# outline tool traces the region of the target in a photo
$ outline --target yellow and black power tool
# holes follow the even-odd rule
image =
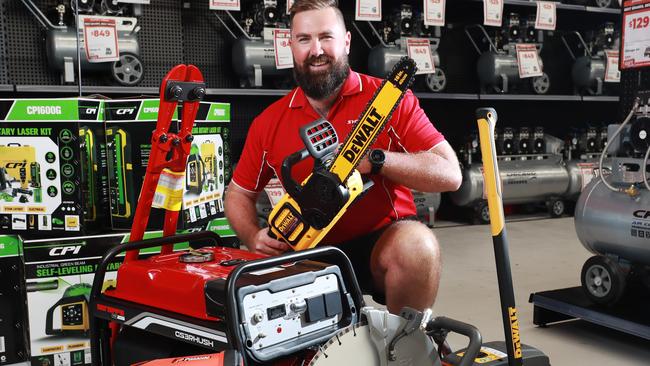
[[[414,60],[404,56],[395,66],[392,71],[382,83],[360,116],[355,127],[338,150],[338,138],[332,125],[324,119],[317,120],[301,128],[299,132],[306,148],[287,157],[283,163],[281,173],[287,193],[282,197],[269,216],[269,235],[287,243],[296,251],[311,248],[318,244],[351,205],[371,184],[365,184],[356,168],[381,132],[414,79],[417,70]],[[312,173],[300,184],[294,181],[291,175],[293,165],[310,156],[314,159],[314,167]]]

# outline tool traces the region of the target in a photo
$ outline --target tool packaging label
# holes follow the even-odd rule
[[[23,244],[25,281],[29,327],[29,341],[31,352],[31,362],[35,365],[58,365],[62,366],[89,365],[91,361],[89,330],[92,318],[89,307],[89,297],[96,269],[102,257],[109,249],[128,240],[129,236],[124,234],[99,235],[48,239],[25,240]],[[116,272],[123,259],[123,253],[109,264],[102,288],[116,285]],[[162,232],[145,232],[144,239],[160,237]],[[141,251],[146,256],[160,252],[160,247]],[[188,249],[188,243],[179,243],[174,246],[175,250]]]
[[[23,99],[19,100],[0,100],[0,230],[21,235],[28,238],[32,236],[60,236],[62,232],[68,232],[72,235],[79,235],[84,228],[84,222],[89,212],[97,216],[100,182],[97,159],[99,154],[89,155],[96,134],[103,134],[101,119],[101,101],[74,99]]]
[[[28,356],[27,346],[28,342],[26,325],[24,321],[26,315],[25,300],[25,291],[23,283],[23,266],[21,252],[21,242],[18,236],[12,235],[0,235],[0,278],[3,278],[0,282],[0,365],[13,364],[26,361]]]
[[[179,228],[192,228],[205,226],[210,220],[223,216],[224,207],[223,202],[225,186],[229,181],[232,173],[229,142],[230,128],[230,105],[226,103],[215,103],[201,102],[192,131],[193,138],[183,177],[175,172],[167,172],[161,176],[153,204],[156,208],[177,209],[180,202],[180,213]],[[142,185],[151,150],[151,134],[156,128],[159,100],[106,101],[106,124],[105,129],[108,169],[108,184],[111,213],[111,224],[114,229],[129,229],[132,225],[138,195]],[[157,230],[162,228],[164,210],[152,210],[149,222],[148,229]],[[173,117],[169,132],[176,132],[178,127],[178,119],[181,114],[180,107]],[[182,197],[175,197],[179,192],[182,191]]]

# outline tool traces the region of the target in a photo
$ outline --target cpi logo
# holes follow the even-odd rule
[[[53,248],[49,251],[49,255],[52,256],[63,256],[67,254],[78,254],[82,246],[78,245],[79,246],[69,246],[57,247]]]

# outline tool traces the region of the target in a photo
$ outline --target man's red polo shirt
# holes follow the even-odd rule
[[[281,179],[281,166],[285,157],[304,148],[298,132],[300,127],[319,118],[319,114],[311,107],[301,88],[296,88],[264,110],[253,122],[250,128],[241,157],[234,173],[232,182],[245,190],[260,192],[275,174]],[[399,218],[416,214],[412,194],[408,188],[393,182],[380,175],[372,175],[374,185],[361,200],[353,204],[322,241],[328,245],[350,240],[378,229]],[[391,119],[375,142],[373,148],[402,152],[416,152],[429,150],[445,140],[443,135],[437,131],[420,107],[417,99],[409,90],[394,113]],[[341,143],[350,132],[360,114],[381,83],[380,79],[351,71],[343,86],[339,97],[331,108],[327,117],[336,130]],[[314,160],[310,158],[295,165],[292,176],[296,182],[302,182],[311,172]]]

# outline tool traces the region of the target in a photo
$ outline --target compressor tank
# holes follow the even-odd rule
[[[232,65],[235,72],[239,77],[245,79],[254,78],[255,74],[254,70],[257,65],[261,70],[262,76],[288,76],[292,69],[277,69],[275,63],[275,49],[272,41],[237,39],[234,43],[232,49]]]
[[[517,204],[543,202],[553,197],[563,197],[569,186],[569,174],[561,156],[557,155],[546,155],[547,159],[535,160],[514,160],[518,157],[513,155],[513,160],[507,161],[499,160],[498,165],[503,188],[502,192],[504,204]],[[463,180],[461,186],[457,191],[450,193],[450,197],[455,205],[466,207],[485,199],[484,190],[483,168],[481,163],[473,164],[468,168],[463,169]]]
[[[492,86],[497,85],[501,85],[502,81],[501,76],[502,74],[506,76],[508,80],[508,84],[511,85],[519,80],[519,71],[516,57],[512,55],[497,53],[493,51],[489,51],[481,54],[477,62],[477,73],[481,85],[487,85]]]
[[[402,57],[407,56],[407,52],[399,47],[388,47],[378,46],[371,49],[368,56],[368,71],[370,75],[377,77],[384,78],[390,72],[400,59]],[[440,57],[438,52],[432,52],[432,57],[434,61],[434,67],[440,67]]]
[[[592,88],[596,86],[596,80],[599,79],[604,81],[606,64],[604,59],[587,56],[583,56],[576,59],[572,67],[572,77],[575,87],[580,88]]]
[[[611,191],[600,179],[593,179],[580,196],[575,209],[575,225],[577,236],[584,247],[592,253],[604,255],[611,254],[639,263],[650,265],[650,194],[646,189],[641,189],[639,194],[635,199],[623,193]]]
[[[65,58],[70,58],[76,62],[77,56],[77,40],[74,28],[68,28],[66,29],[52,29],[47,31],[46,38],[46,51],[50,66],[56,71],[63,72],[65,67]],[[117,36],[119,49],[120,54],[130,53],[136,56],[140,56],[139,43],[134,32],[130,31],[120,31],[118,26]],[[104,70],[112,63],[92,63],[88,62],[84,45],[83,36],[80,34],[81,54],[81,65],[82,69],[92,71],[99,71]],[[116,22],[124,22],[129,20],[119,20]]]
[[[584,160],[582,159],[577,159],[566,162],[566,166],[569,174],[569,186],[565,195],[566,199],[573,201],[576,201],[582,191],[595,177],[595,171],[598,169],[599,161],[595,159]],[[605,160],[603,163],[604,168],[609,168],[612,164]]]

